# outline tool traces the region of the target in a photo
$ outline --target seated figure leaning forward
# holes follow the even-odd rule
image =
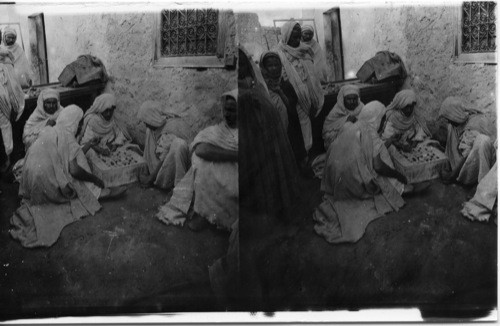
[[[54,244],[65,226],[87,215],[93,215],[101,208],[98,199],[113,197],[123,193],[126,188],[104,188],[103,181],[91,173],[85,154],[96,141],[79,146],[75,138],[84,112],[75,105],[69,105],[59,115],[54,126],[46,126],[40,133],[38,138],[32,145],[26,157],[18,195],[22,198],[21,205],[12,216],[10,233],[13,238],[19,240],[24,247],[48,247]]]
[[[412,90],[402,90],[396,94],[394,98],[387,108],[380,130],[382,139],[387,142],[390,142],[396,149],[407,152],[411,152],[418,144],[429,138],[430,133],[426,126],[425,122],[416,111],[417,99],[415,92]]]
[[[237,90],[222,94],[223,121],[218,124],[207,128],[198,133],[191,145],[192,159],[192,165],[187,174],[175,188],[170,201],[159,210],[157,217],[166,224],[183,225],[193,203],[194,215],[188,226],[194,231],[198,231],[206,227],[209,222],[225,230],[231,230],[238,218],[239,210],[238,193],[238,163]]]
[[[79,137],[79,142],[86,143],[95,138],[99,139],[99,144],[93,147],[93,150],[104,155],[109,155],[119,147],[128,142],[130,138],[125,129],[120,127],[116,122],[114,116],[114,112],[116,109],[116,99],[113,94],[105,93],[95,98],[95,99],[92,105],[84,116],[82,131]]]
[[[189,149],[186,141],[169,132],[169,127],[167,120],[176,116],[175,114],[165,112],[159,102],[153,101],[147,101],[142,104],[137,117],[146,124],[146,136],[143,156],[146,162],[147,168],[147,175],[141,173],[140,180],[143,186],[155,186],[162,189],[170,190],[183,178],[189,168],[190,163],[189,158]]]
[[[407,180],[405,176],[395,170],[387,149],[377,132],[385,109],[382,103],[375,101],[364,105],[355,122],[343,124],[327,151],[326,164],[321,185],[321,190],[324,194],[323,202],[316,208],[313,217],[316,222],[315,231],[330,243],[351,242],[356,242],[362,237],[368,224],[375,219],[387,213],[399,210],[404,204],[402,197]]]
[[[444,183],[458,182],[465,185],[473,185],[479,182],[490,170],[495,161],[495,154],[494,143],[496,139],[496,124],[494,119],[490,119],[485,115],[474,110],[465,108],[461,99],[456,97],[448,97],[442,104],[439,113],[439,118],[445,118],[448,123],[448,131],[446,145],[446,154],[450,160],[451,171],[443,174],[443,179]]]

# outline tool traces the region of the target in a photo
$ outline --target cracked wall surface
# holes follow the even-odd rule
[[[107,88],[117,96],[116,118],[125,125],[136,141],[143,143],[145,128],[136,118],[137,111],[145,100],[156,100],[163,104],[166,110],[180,114],[184,118],[168,122],[172,132],[191,141],[202,128],[221,120],[220,104],[220,95],[224,92],[236,88],[236,71],[222,68],[196,69],[157,67],[153,65],[155,13],[116,13],[84,15],[46,16],[46,29],[50,75],[51,81],[55,81],[65,66],[82,54],[91,54],[101,59],[104,63],[111,80]]]

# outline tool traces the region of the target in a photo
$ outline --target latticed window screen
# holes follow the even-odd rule
[[[462,8],[462,19],[461,26],[462,34],[461,47],[463,53],[476,53],[495,52],[496,46],[495,42],[496,34],[495,11],[496,3],[491,1],[486,1],[482,2],[464,2]]]
[[[183,10],[162,10],[161,17],[161,56],[166,57],[206,56],[216,55],[217,47],[219,10],[209,9],[185,9]]]

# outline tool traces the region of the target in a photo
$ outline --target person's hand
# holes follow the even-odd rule
[[[358,119],[354,116],[349,115],[347,119],[347,121],[352,122],[350,123],[355,123],[357,120]]]
[[[46,126],[50,126],[52,127],[56,125],[56,121],[52,119],[49,119],[46,124]]]
[[[100,139],[97,137],[92,138],[89,142],[91,147],[92,146],[93,147],[98,145],[100,143]]]
[[[384,141],[385,146],[388,148],[395,142],[394,138],[391,137]]]
[[[120,146],[115,144],[109,143],[108,142],[107,146],[110,151],[111,152],[113,152]]]
[[[107,148],[103,148],[97,145],[92,145],[91,148],[95,150],[94,151],[101,155],[105,156],[109,156],[111,155],[111,151]]]

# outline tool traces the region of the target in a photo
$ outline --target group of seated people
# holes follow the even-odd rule
[[[374,101],[364,105],[360,100],[359,88],[353,84],[342,87],[338,95],[337,103],[325,120],[323,135],[327,150],[325,168],[321,185],[321,189],[324,194],[323,202],[317,208],[314,214],[316,232],[332,243],[345,242],[355,242],[362,237],[368,223],[386,213],[399,210],[404,204],[403,195],[423,191],[430,183],[408,184],[407,177],[394,168],[395,151],[411,152],[418,146],[431,146],[443,149],[438,142],[430,139],[431,135],[420,112],[417,111],[417,97],[413,90],[403,90],[397,93],[387,108],[381,103]],[[445,152],[450,161],[451,171],[443,171],[441,175],[444,183],[456,182],[466,185],[472,185],[484,180],[496,160],[494,146],[496,135],[496,126],[494,121],[477,111],[465,109],[460,99],[451,97],[443,102],[439,114],[449,124]],[[494,203],[493,195],[479,197],[472,203],[466,203],[463,213],[471,219],[472,212],[477,213],[479,204],[491,213]]]
[[[87,215],[94,215],[101,207],[99,199],[112,198],[125,194],[126,186],[106,187],[105,182],[92,172],[92,161],[120,150],[130,150],[143,156],[145,167],[138,177],[143,186],[153,186],[170,191],[178,184],[192,186],[185,217],[192,203],[196,217],[190,221],[189,227],[197,232],[212,223],[230,230],[237,219],[238,188],[237,177],[238,138],[237,119],[237,95],[235,91],[223,94],[220,124],[203,129],[188,148],[187,141],[171,133],[167,121],[179,116],[165,111],[159,102],[147,101],[141,106],[137,116],[146,126],[146,137],[143,152],[138,145],[131,144],[131,138],[125,128],[120,125],[114,117],[117,102],[113,94],[105,93],[95,98],[93,105],[85,112],[76,105],[61,106],[57,90],[48,88],[41,91],[35,109],[25,124],[23,135],[26,156],[15,164],[21,204],[12,217],[10,234],[26,247],[50,246],[56,242],[62,229],[67,225]],[[173,201],[177,200],[175,194],[179,192],[175,187]],[[232,202],[231,209],[226,205]]]
[[[496,128],[495,123],[478,111],[464,108],[462,99],[448,98],[443,102],[439,114],[449,125],[446,149],[433,139],[418,105],[416,93],[410,89],[405,89],[397,93],[391,103],[386,107],[377,100],[363,105],[360,99],[360,89],[353,84],[345,86],[339,91],[336,104],[325,119],[322,132],[325,150],[321,189],[324,194],[323,201],[314,212],[315,230],[330,242],[355,242],[361,238],[369,222],[386,213],[399,210],[404,204],[403,195],[421,192],[429,186],[429,182],[409,183],[407,177],[395,168],[393,160],[396,152],[412,152],[418,147],[431,146],[445,152],[450,161],[451,170],[442,171],[441,177],[444,183],[457,182],[465,185],[478,184],[488,172],[494,172]],[[310,33],[310,27],[301,29],[300,23],[289,21],[281,29],[282,40],[275,49],[262,53],[257,67],[244,48],[240,48],[239,89],[251,89],[259,95],[240,101],[242,119],[241,124],[241,152],[246,154],[245,142],[255,145],[243,158],[240,167],[240,183],[244,184],[241,195],[243,205],[246,197],[254,197],[253,206],[264,208],[272,202],[275,206],[274,215],[287,215],[278,203],[292,203],[296,184],[293,167],[286,169],[288,151],[294,152],[296,166],[302,172],[307,172],[313,159],[308,152],[312,145],[311,120],[323,109],[324,97],[321,85],[321,75],[315,72],[315,58],[311,47],[301,40],[305,32]],[[274,173],[282,176],[275,187],[257,184],[257,171],[272,183],[273,179],[266,171],[266,166],[273,166],[273,145],[277,140],[265,142],[262,146],[271,148],[266,161],[255,158],[260,155],[256,149],[266,135],[264,130],[257,130],[253,134],[250,127],[243,126],[253,119],[260,121],[268,120],[274,129],[278,129],[272,117],[257,116],[269,105],[280,121],[281,128],[286,134],[285,145],[278,149],[284,162],[282,167],[278,157]],[[478,208],[470,202],[465,205],[463,214],[467,216]],[[257,199],[262,189],[271,198],[275,197],[274,193],[281,191],[278,199]],[[489,200],[486,206],[491,211],[495,200]],[[244,196],[247,189],[254,189],[252,196]],[[243,108],[253,101],[248,110],[252,113],[243,112]],[[262,99],[256,101],[255,97],[267,97],[267,104]],[[476,198],[475,204],[484,202]]]
[[[159,209],[157,217],[166,224],[182,224],[191,216],[188,225],[194,231],[202,230],[211,223],[230,231],[235,231],[240,207],[257,216],[254,221],[264,227],[271,215],[284,219],[292,215],[294,198],[298,197],[297,176],[299,171],[309,176],[311,159],[308,152],[312,145],[311,121],[323,108],[324,96],[314,48],[310,41],[312,30],[290,20],[282,28],[282,40],[274,50],[262,53],[257,66],[243,47],[239,47],[238,90],[222,94],[221,123],[202,130],[189,146],[187,137],[174,133],[168,122],[180,118],[176,114],[167,112],[159,102],[149,101],[142,104],[136,117],[146,125],[144,149],[131,145],[131,138],[114,118],[116,99],[112,94],[100,94],[86,113],[74,105],[62,108],[57,91],[47,88],[40,93],[36,108],[25,125],[23,139],[26,149],[26,157],[16,164],[19,175],[21,205],[12,218],[12,235],[27,247],[52,245],[65,225],[100,209],[99,199],[121,195],[126,191],[124,187],[107,188],[101,180],[93,174],[88,161],[99,155],[108,156],[122,147],[142,154],[147,166],[139,178],[141,184],[174,191],[170,201]],[[410,89],[399,91],[387,108],[380,102],[361,103],[359,87],[347,84],[339,91],[336,104],[326,118],[322,130],[325,150],[321,187],[324,197],[314,214],[317,232],[331,242],[358,241],[370,221],[388,212],[399,210],[405,204],[402,195],[421,191],[427,184],[409,184],[407,178],[395,168],[393,161],[394,151],[411,151],[418,146],[440,146],[438,142],[430,140],[431,134],[418,110],[417,95]],[[459,98],[446,98],[438,115],[449,123],[445,152],[449,159],[451,170],[442,174],[445,183],[456,181],[468,185],[478,183],[490,172],[495,160],[496,127],[484,114],[465,108]],[[469,216],[474,210],[469,202],[463,213]],[[491,199],[485,206],[492,210]],[[239,140],[242,154],[238,155]]]

